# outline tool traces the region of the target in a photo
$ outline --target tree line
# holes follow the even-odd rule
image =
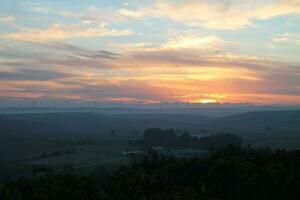
[[[96,170],[88,176],[79,176],[72,172],[58,173],[43,168],[34,171],[34,176],[31,178],[23,178],[13,183],[2,186],[0,190],[0,197],[4,200],[12,199],[21,200],[56,200],[65,199],[80,200],[84,199],[95,200],[172,200],[180,199],[185,200],[258,200],[270,199],[275,200],[290,199],[288,200],[300,199],[300,150],[294,151],[289,151],[281,150],[273,151],[267,148],[261,149],[256,149],[249,147],[243,147],[236,145],[231,145],[211,150],[210,156],[205,158],[195,157],[181,158],[163,155],[151,150],[142,157],[132,157],[129,163],[117,169],[103,169]]]
[[[167,149],[184,149],[188,148],[199,149],[206,149],[222,147],[229,145],[229,144],[240,145],[242,144],[242,139],[234,134],[226,133],[221,133],[219,134],[200,137],[195,136],[191,136],[188,131],[184,131],[184,133],[178,136],[173,129],[162,130],[158,128],[149,128],[144,131],[144,144],[146,149],[159,146]]]

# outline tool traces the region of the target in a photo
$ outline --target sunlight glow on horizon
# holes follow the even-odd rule
[[[202,99],[198,101],[202,104],[218,103],[218,101],[214,99]]]

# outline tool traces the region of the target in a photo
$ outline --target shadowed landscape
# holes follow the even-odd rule
[[[10,176],[15,179],[24,175],[30,175],[34,168],[42,166],[49,166],[58,171],[63,169],[66,164],[72,163],[77,172],[84,173],[100,166],[107,166],[128,163],[128,157],[124,155],[125,152],[138,151],[145,151],[149,146],[144,141],[144,131],[150,128],[158,128],[164,130],[170,129],[177,135],[187,134],[191,137],[203,138],[204,137],[228,133],[233,134],[241,138],[244,146],[250,145],[257,148],[287,149],[291,150],[299,148],[300,144],[300,111],[256,111],[235,115],[222,117],[206,116],[195,114],[165,114],[161,113],[143,114],[109,114],[78,112],[42,113],[4,114],[0,115],[0,147],[2,168],[11,172]],[[154,144],[150,146],[163,146],[160,144]],[[201,149],[209,149],[209,146]],[[184,149],[189,147],[181,147]]]

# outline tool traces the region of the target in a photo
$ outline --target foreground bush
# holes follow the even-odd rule
[[[213,151],[209,158],[182,158],[168,157],[160,155],[155,152],[150,152],[141,158],[133,158],[130,164],[126,165],[115,171],[106,171],[100,170],[93,173],[88,177],[84,177],[67,174],[63,175],[54,174],[48,171],[36,173],[32,179],[23,178],[16,182],[3,187],[0,193],[1,199],[28,199],[32,200],[39,199],[104,199],[119,200],[152,199],[157,200],[178,199],[191,200],[195,199],[214,200],[219,200],[251,199],[255,200],[264,199],[280,200],[285,199],[300,199],[300,151],[286,152],[288,151],[280,151],[272,152],[268,149],[261,149],[243,148],[232,146]]]

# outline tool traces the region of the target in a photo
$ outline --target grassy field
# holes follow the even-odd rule
[[[0,146],[1,157],[0,164],[1,164],[0,171],[5,171],[13,179],[17,178],[24,175],[29,176],[32,174],[32,170],[38,167],[44,166],[58,171],[63,170],[65,165],[72,163],[76,172],[81,173],[81,172],[90,171],[95,168],[121,164],[127,162],[128,158],[122,154],[125,151],[136,150],[140,150],[141,146],[136,146],[130,145],[129,140],[136,140],[140,139],[140,136],[132,136],[131,134],[113,135],[103,134],[81,135],[76,135],[73,137],[66,136],[64,137],[60,136],[53,139],[54,135],[31,136],[27,135],[25,134],[19,137],[15,136],[7,136],[1,135]]]

